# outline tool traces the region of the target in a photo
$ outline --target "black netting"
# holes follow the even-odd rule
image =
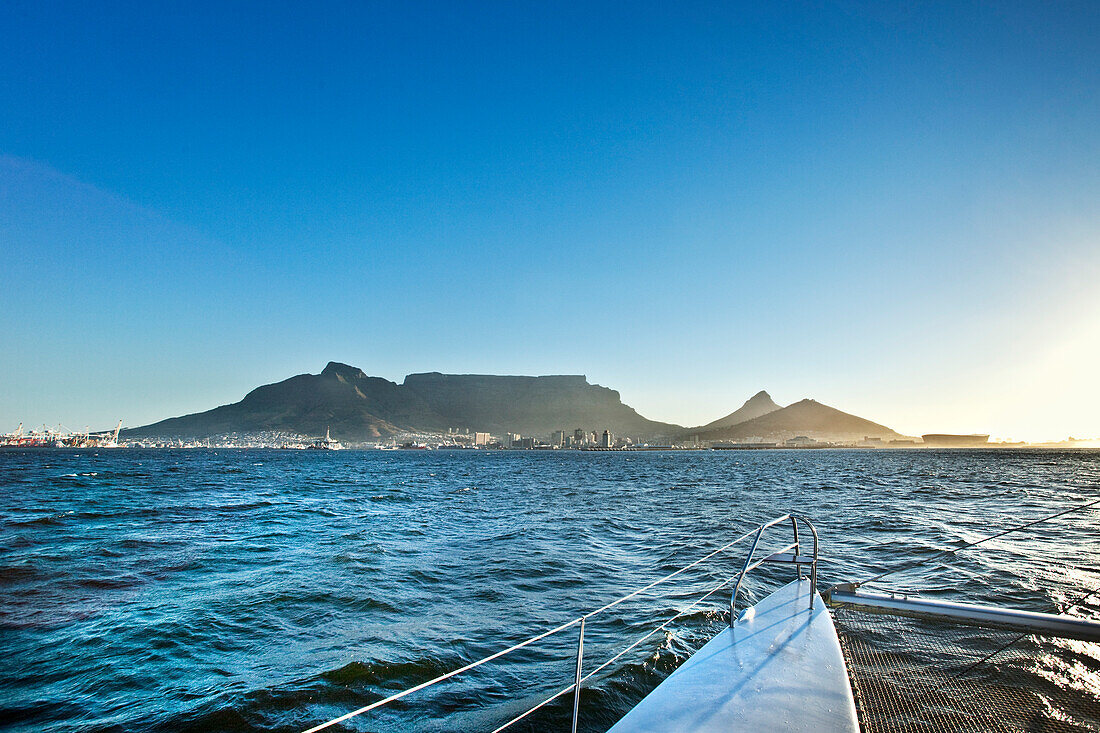
[[[866,732],[987,731],[1071,732],[1100,730],[1100,649],[1098,644],[1024,637],[1014,633],[859,612],[849,609],[835,609],[833,615],[848,667],[862,730]]]

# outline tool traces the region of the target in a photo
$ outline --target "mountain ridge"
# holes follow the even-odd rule
[[[761,390],[748,400],[738,409],[726,416],[693,430],[701,431],[715,430],[732,426],[764,415],[771,412],[781,409],[781,406],[775,403],[767,391]]]
[[[760,416],[729,426],[716,429],[692,432],[698,439],[708,441],[742,440],[753,438],[764,440],[779,441],[799,436],[804,436],[823,441],[838,442],[859,441],[867,437],[886,439],[898,439],[904,436],[887,427],[808,398]]]
[[[647,442],[694,438],[711,442],[747,439],[781,440],[800,435],[831,441],[861,440],[865,437],[896,438],[900,435],[887,427],[808,399],[781,408],[764,389],[758,392],[734,412],[696,429],[647,419],[622,401],[619,391],[588,382],[586,375],[546,375],[542,376],[417,373],[407,375],[401,383],[367,374],[360,368],[339,362],[329,362],[319,374],[302,374],[252,389],[240,401],[123,431],[128,436],[152,436],[176,438],[200,438],[235,432],[283,431],[303,435],[322,435],[329,429],[334,438],[350,442],[379,441],[404,433],[441,433],[453,427],[500,435],[510,432],[543,437],[557,430],[610,430],[613,434]]]
[[[409,374],[401,384],[368,375],[357,367],[330,361],[320,374],[303,374],[253,389],[238,402],[126,430],[132,436],[201,437],[220,433],[277,430],[314,435],[330,430],[334,438],[350,441],[373,441],[406,432],[441,432],[450,428],[543,435],[555,430],[598,429],[641,439],[672,435],[682,430],[681,426],[649,420],[621,401],[618,391],[589,383],[584,375],[516,376],[483,375],[451,375],[434,372]]]

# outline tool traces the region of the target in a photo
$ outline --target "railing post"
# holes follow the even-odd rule
[[[815,547],[815,559],[811,567],[811,583],[810,606],[810,610],[813,612],[816,593],[817,581],[817,572],[816,549]]]
[[[574,700],[572,722],[572,733],[577,733],[579,712],[579,705],[581,686],[585,624],[585,617],[582,617],[580,627],[578,640],[574,692]]]
[[[794,553],[796,558],[800,556],[800,548],[797,518],[793,515],[791,515],[791,520],[792,524],[795,548]],[[797,580],[802,580],[802,568],[801,564],[795,563]]]
[[[757,530],[746,560],[731,595],[730,606],[730,628],[734,626],[736,619],[736,601],[738,592],[748,568],[752,560],[763,531],[767,525],[762,524]]]
[[[815,526],[803,516],[802,520],[809,528],[811,532],[813,541],[813,552],[810,575],[811,584],[809,608],[812,612],[815,607],[815,602],[817,583],[817,568],[819,544],[818,535]]]

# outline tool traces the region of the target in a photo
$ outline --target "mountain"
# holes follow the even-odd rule
[[[618,392],[598,385],[589,384],[584,375],[539,376],[448,375],[435,372],[408,375],[401,386],[429,404],[442,421],[435,424],[438,429],[459,426],[496,433],[510,431],[528,435],[545,435],[559,429],[609,429],[613,434],[635,437],[670,435],[682,429],[678,426],[648,420],[623,403]]]
[[[740,423],[708,430],[691,431],[701,440],[711,441],[740,440],[755,437],[770,441],[779,441],[798,436],[806,436],[817,440],[839,442],[857,441],[867,437],[877,437],[885,439],[894,439],[902,437],[892,429],[809,399],[804,400]]]
[[[730,427],[781,409],[779,405],[775,403],[766,391],[762,390],[741,405],[739,409],[728,415],[699,428],[693,429],[697,431],[707,431]]]
[[[198,438],[234,432],[282,431],[304,435],[323,435],[328,428],[335,439],[350,442],[374,441],[407,432],[442,432],[451,427],[500,435],[508,431],[541,438],[557,430],[604,430],[642,440],[696,437],[705,441],[741,440],[752,437],[778,441],[801,435],[825,441],[855,441],[867,436],[891,439],[901,437],[889,428],[808,399],[780,409],[765,391],[758,392],[736,411],[703,427],[690,429],[646,419],[621,401],[618,391],[588,383],[584,375],[529,376],[451,375],[434,372],[408,375],[401,384],[369,375],[352,366],[331,361],[320,374],[304,374],[254,389],[238,402],[124,431],[127,436],[155,436],[169,438]]]
[[[331,362],[319,375],[304,374],[252,390],[241,401],[204,412],[169,419],[127,431],[127,435],[191,438],[234,432],[252,432],[278,430],[311,435],[322,435],[330,425],[335,436],[362,440],[375,439],[396,433],[400,428],[382,415],[389,413],[401,419],[419,410],[430,413],[426,406],[410,404],[400,394],[398,385],[380,378],[368,377],[361,370]]]
[[[370,441],[404,432],[433,432],[455,427],[498,434],[508,431],[541,437],[559,429],[611,430],[614,434],[642,438],[671,435],[683,430],[678,426],[647,420],[621,401],[619,392],[587,382],[585,376],[517,376],[422,374],[408,375],[402,384],[367,375],[356,367],[331,361],[319,375],[303,374],[250,391],[241,401],[203,412],[170,419],[126,431],[126,435],[193,438],[232,432],[284,431],[307,435],[321,435],[329,427],[334,438],[346,441]]]

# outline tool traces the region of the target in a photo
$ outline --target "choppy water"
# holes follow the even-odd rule
[[[1100,452],[771,451],[674,453],[153,451],[0,452],[0,724],[17,731],[166,730],[300,730],[497,650],[612,599],[716,548],[753,524],[793,508],[814,519],[823,539],[822,583],[856,578],[1015,523],[1100,497]],[[897,582],[952,598],[993,601],[1041,611],[1100,584],[1100,512],[1095,509],[952,559],[947,567],[910,572]],[[571,632],[347,725],[352,730],[488,730],[571,681],[575,635]],[[624,658],[581,699],[582,728],[603,731],[726,622],[724,591]],[[585,658],[599,663],[736,568],[743,549],[662,593],[642,596],[589,626]],[[1100,705],[1100,655],[1092,645],[1057,652],[1053,672],[1087,702]],[[532,720],[527,730],[560,729],[572,708],[569,696]],[[749,598],[767,593],[776,577],[762,572],[748,584]],[[1100,614],[1096,598],[1079,613]]]

